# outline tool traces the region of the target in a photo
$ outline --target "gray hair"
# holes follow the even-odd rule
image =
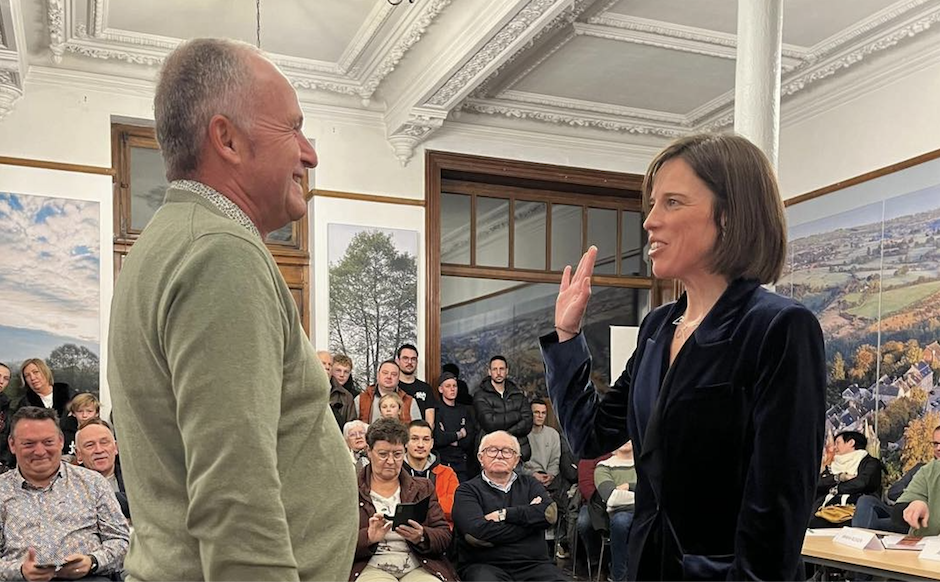
[[[512,440],[512,447],[518,455],[521,451],[520,443],[516,437],[505,431],[499,430],[487,434],[482,437],[478,450],[478,453],[482,453],[490,441],[497,436],[505,436]]]
[[[349,434],[353,430],[357,428],[361,428],[365,434],[369,426],[368,424],[360,420],[353,420],[346,423],[343,428],[343,434],[344,438],[349,439]]]
[[[257,48],[247,43],[225,39],[202,38],[184,42],[167,57],[160,73],[154,100],[156,135],[162,150],[168,181],[192,177],[198,168],[199,154],[207,132],[208,123],[214,115],[223,114],[242,130],[249,131],[252,123],[248,106],[254,92],[254,81],[247,57],[250,53],[261,54]]]

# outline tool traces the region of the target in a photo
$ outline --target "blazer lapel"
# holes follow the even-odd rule
[[[730,284],[698,328],[689,339],[659,382],[662,367],[673,339],[675,319],[685,311],[687,299],[685,294],[675,303],[659,329],[648,342],[646,351],[638,371],[638,376],[649,383],[650,390],[654,390],[655,403],[644,432],[638,421],[638,426],[644,436],[640,457],[658,503],[664,466],[661,451],[665,431],[663,425],[668,408],[684,390],[695,388],[695,379],[700,377],[698,364],[707,365],[718,360],[727,353],[727,347],[743,306],[759,283],[754,280],[736,280]],[[681,364],[683,368],[680,377],[675,377],[674,371]]]

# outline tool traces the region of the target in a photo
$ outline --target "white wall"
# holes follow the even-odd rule
[[[781,130],[779,172],[782,194],[785,199],[812,191],[940,148],[940,59],[934,58],[932,63],[913,74],[893,81],[833,108],[819,107],[818,112],[791,124],[784,124]],[[854,89],[850,83],[845,89],[850,94]],[[860,70],[854,77],[859,78]]]

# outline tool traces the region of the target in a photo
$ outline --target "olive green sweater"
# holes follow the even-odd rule
[[[125,566],[130,578],[150,580],[345,580],[349,576],[357,534],[357,481],[342,437],[328,406],[329,382],[302,328],[292,296],[264,243],[197,194],[170,189],[164,204],[134,245],[117,280],[111,309],[108,375],[125,482],[135,528]]]
[[[915,530],[914,534],[920,536],[931,536],[940,535],[940,460],[933,460],[922,467],[914,476],[897,501],[898,504],[921,500],[927,504],[929,511],[927,527]]]

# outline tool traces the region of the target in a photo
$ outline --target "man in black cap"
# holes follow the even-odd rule
[[[452,468],[461,482],[471,478],[468,461],[473,458],[476,429],[470,407],[456,402],[458,390],[456,376],[445,371],[438,380],[438,390],[441,396],[436,408],[433,434],[435,450],[441,464]]]

